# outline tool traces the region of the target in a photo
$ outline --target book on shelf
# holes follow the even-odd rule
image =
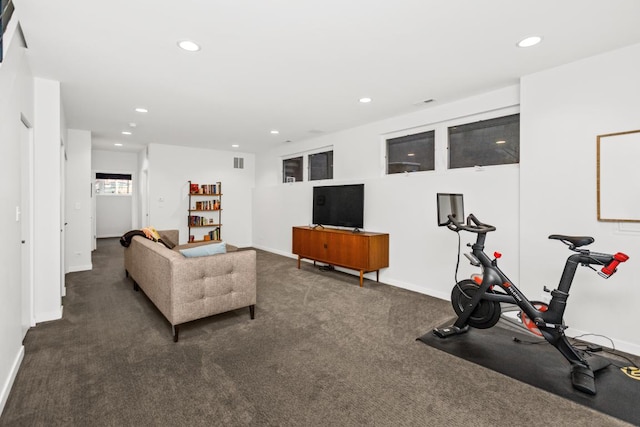
[[[211,195],[219,195],[222,193],[221,188],[221,182],[217,182],[214,184],[204,184],[200,185],[196,183],[190,183],[190,194]]]
[[[216,199],[216,200],[197,201],[194,206],[195,208],[194,210],[202,211],[207,210],[219,210],[220,208],[220,201]]]
[[[221,240],[220,237],[221,233],[220,232],[220,227],[216,227],[215,229],[210,231],[205,238],[205,240]],[[208,238],[208,239],[206,238],[207,236]]]

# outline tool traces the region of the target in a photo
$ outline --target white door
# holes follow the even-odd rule
[[[20,178],[21,200],[20,211],[21,231],[21,262],[22,316],[21,322],[22,326],[23,339],[30,327],[35,326],[34,314],[33,279],[33,246],[32,242],[33,228],[33,216],[32,212],[33,200],[33,135],[32,130],[27,124],[24,119],[20,130],[21,152],[21,171]]]
[[[65,276],[67,269],[65,251],[66,227],[67,223],[65,218],[66,214],[65,209],[66,203],[65,199],[66,195],[65,191],[66,187],[66,172],[67,160],[66,149],[62,140],[60,142],[60,230],[61,234],[60,239],[60,288],[62,297],[66,296],[66,289]]]
[[[148,170],[144,170],[142,174],[141,190],[140,198],[142,206],[142,228],[149,227],[148,200]]]

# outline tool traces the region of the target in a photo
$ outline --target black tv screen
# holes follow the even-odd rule
[[[350,185],[326,186],[313,187],[313,217],[312,222],[316,225],[328,225],[357,228],[359,229],[363,228],[364,204],[364,184],[354,184]]]
[[[438,226],[446,226],[451,222],[447,215],[452,215],[459,223],[465,223],[464,212],[463,194],[455,193],[437,193],[437,204]]]

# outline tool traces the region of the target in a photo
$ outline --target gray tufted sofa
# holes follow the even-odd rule
[[[252,250],[236,250],[228,245],[227,253],[194,258],[186,258],[177,250],[194,245],[190,244],[168,249],[164,245],[140,236],[132,237],[130,246],[124,249],[125,269],[127,277],[132,277],[135,290],[141,289],[166,318],[172,326],[174,342],[178,341],[178,325],[194,320],[249,306],[250,318],[254,318],[256,299],[256,252]],[[159,231],[161,236],[173,242],[178,242],[178,230]]]

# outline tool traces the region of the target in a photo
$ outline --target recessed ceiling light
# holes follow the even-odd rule
[[[124,135],[132,135],[132,132],[128,131],[122,131],[121,133]]]
[[[137,112],[142,113],[146,113],[149,111],[145,108],[139,107],[134,110]]]
[[[138,125],[136,123],[132,122],[130,124],[129,122],[129,126],[132,128],[134,128]]]
[[[411,157],[415,156],[415,153],[408,153],[407,156]]]
[[[494,143],[498,144],[504,144],[507,142],[504,140],[499,140]]]
[[[234,148],[238,148],[240,146],[237,144],[232,144],[233,149]]]
[[[182,49],[191,52],[195,52],[200,50],[200,46],[194,42],[189,40],[178,41],[178,46]]]
[[[274,134],[279,134],[279,131],[274,129],[275,130],[271,130],[270,133],[276,135]]]
[[[114,146],[121,147],[124,145],[121,143],[114,143]]]
[[[517,46],[523,48],[527,47],[531,47],[538,44],[542,41],[542,37],[538,36],[531,36],[523,39],[517,43]]]
[[[359,101],[361,103],[369,103],[373,100],[371,98],[367,97],[362,97],[364,98],[360,98]]]

